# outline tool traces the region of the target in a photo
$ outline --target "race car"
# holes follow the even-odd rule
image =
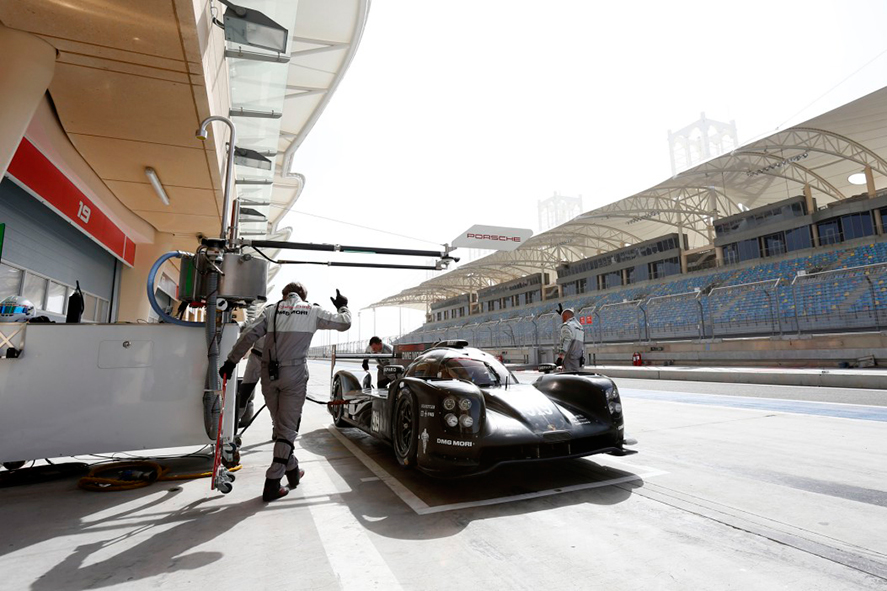
[[[363,381],[346,369],[334,373],[329,408],[337,427],[355,427],[391,445],[399,465],[441,477],[455,477],[481,474],[507,463],[573,458],[603,453],[625,455],[636,452],[624,448],[635,441],[625,438],[621,399],[616,385],[607,377],[589,372],[565,372],[542,375],[531,384],[522,384],[508,368],[491,355],[460,340],[437,343],[427,350],[418,353],[408,366],[388,365],[384,370],[392,381],[386,388],[372,389],[369,372]]]

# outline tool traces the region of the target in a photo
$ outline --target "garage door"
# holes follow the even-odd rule
[[[17,294],[26,296],[45,314],[54,319],[63,319],[68,295],[78,280],[85,296],[86,309],[84,313],[84,321],[108,322],[118,264],[113,256],[64,219],[5,177],[0,185],[0,222],[6,225],[5,238],[0,269],[0,298]]]

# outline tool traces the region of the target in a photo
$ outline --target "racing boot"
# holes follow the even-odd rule
[[[297,468],[286,472],[285,474],[288,484],[289,491],[295,489],[299,484],[301,479],[305,474],[304,470]]]
[[[264,502],[270,502],[288,495],[288,489],[280,485],[280,479],[266,479],[263,491],[262,498]]]

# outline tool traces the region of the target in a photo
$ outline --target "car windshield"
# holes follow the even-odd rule
[[[486,363],[475,359],[458,357],[447,360],[441,369],[441,377],[456,379],[466,380],[471,382],[478,386],[494,386],[500,384],[500,377],[495,370]]]

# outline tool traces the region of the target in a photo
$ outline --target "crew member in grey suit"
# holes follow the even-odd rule
[[[262,390],[273,421],[274,435],[273,461],[267,471],[262,500],[267,502],[285,496],[289,490],[279,484],[285,475],[290,489],[296,487],[304,473],[299,467],[293,452],[295,440],[307,391],[308,375],[307,356],[313,334],[322,329],[345,331],[351,327],[351,314],[347,307],[347,298],[336,291],[336,298],[330,298],[337,312],[333,313],[306,302],[307,292],[301,283],[290,283],[283,290],[284,299],[273,306],[268,306],[256,320],[244,329],[219,372],[224,378],[230,378],[236,364],[259,338],[265,337],[261,367]]]

